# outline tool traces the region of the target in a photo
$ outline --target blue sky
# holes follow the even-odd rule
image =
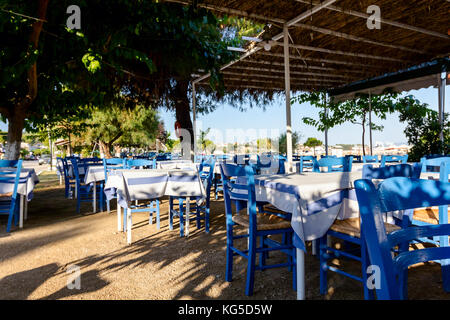
[[[250,109],[245,112],[241,112],[234,108],[228,105],[219,106],[215,111],[209,114],[197,116],[199,127],[203,129],[210,128],[215,129],[222,133],[224,142],[232,142],[227,140],[226,129],[239,129],[246,130],[250,128],[255,130],[258,138],[260,138],[267,132],[270,136],[271,132],[283,132],[286,126],[285,103],[283,95],[279,99],[275,100],[272,104],[267,106],[265,111],[259,108]],[[403,132],[405,125],[399,122],[398,114],[392,114],[385,120],[373,118],[373,123],[384,125],[384,130],[380,132],[376,131],[373,132],[373,142],[392,143],[405,143],[407,142]],[[309,104],[294,104],[292,107],[292,122],[293,130],[301,133],[301,142],[303,142],[309,137],[316,137],[324,142],[324,134],[318,131],[313,127],[303,124],[301,119],[306,116],[317,118],[317,110]],[[361,143],[361,130],[360,126],[347,123],[329,130],[329,144],[332,145],[340,143],[351,144]],[[422,102],[429,104],[429,107],[437,111],[438,105],[438,90],[435,88],[431,88],[410,91],[404,94],[412,94]],[[174,113],[161,110],[160,117],[164,122],[166,130],[171,131],[171,137],[175,137],[173,126],[174,128],[175,117]],[[447,112],[450,105],[450,94],[446,94],[446,100]],[[5,123],[0,123],[0,129],[6,131],[7,127]],[[366,138],[367,144],[369,137],[367,133]]]
[[[228,129],[241,129],[252,128],[256,130],[258,135],[262,134],[266,128],[269,134],[273,130],[285,131],[286,124],[285,101],[283,96],[266,107],[265,111],[259,108],[250,109],[245,112],[241,112],[228,105],[219,106],[214,112],[206,115],[198,115],[197,119],[204,130],[209,127],[222,131],[226,142],[226,131]],[[403,132],[405,125],[399,121],[398,114],[392,114],[385,120],[381,120],[374,117],[371,120],[378,125],[384,125],[384,131],[373,131],[373,142],[392,143],[406,143],[407,141]],[[314,127],[303,124],[301,119],[306,116],[316,118],[318,117],[317,109],[307,103],[299,105],[298,103],[293,105],[291,110],[293,130],[300,132],[301,136],[300,142],[304,142],[308,137],[316,137],[324,142],[324,134],[316,130]],[[348,123],[330,129],[328,134],[329,144],[332,145],[341,143],[350,144],[354,144],[361,143],[361,126]],[[438,89],[430,87],[426,89],[413,90],[403,94],[405,95],[412,94],[422,102],[429,104],[431,109],[438,110]],[[174,137],[173,129],[175,118],[174,114],[169,112],[160,112],[160,117],[164,122],[166,129],[171,132],[171,136]],[[450,105],[450,95],[446,94],[446,106]],[[368,143],[369,136],[366,131],[366,143]]]

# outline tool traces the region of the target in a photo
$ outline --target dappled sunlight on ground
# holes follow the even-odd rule
[[[81,215],[75,213],[75,200],[64,199],[64,187],[60,186],[58,177],[53,173],[44,172],[39,176],[40,182],[35,190],[34,198],[29,204],[29,214],[23,230],[15,229],[7,236],[5,232],[5,217],[0,217],[0,299],[243,299],[266,299],[289,300],[297,298],[292,288],[292,274],[287,268],[257,271],[255,275],[255,293],[251,298],[244,295],[246,268],[246,261],[241,258],[235,258],[232,282],[225,282],[225,250],[226,242],[224,206],[221,196],[217,202],[212,196],[211,213],[211,233],[206,235],[204,228],[197,230],[194,221],[190,226],[190,237],[180,239],[178,220],[174,222],[174,230],[168,230],[168,199],[163,199],[161,205],[161,230],[156,230],[156,223],[148,225],[148,213],[133,214],[133,245],[127,245],[125,233],[117,232],[117,221],[114,200],[111,213],[103,212],[91,214],[92,205],[82,204]],[[362,285],[352,280],[333,274],[329,274],[329,292],[325,297],[319,294],[319,266],[317,258],[307,253],[305,263],[307,299],[363,299]],[[410,299],[446,299],[450,297],[442,291],[439,266],[428,264],[410,272]],[[73,265],[80,267],[81,277],[80,289],[68,289],[67,284],[69,277],[67,269]],[[360,272],[358,264],[345,260],[335,262],[354,273]],[[268,263],[282,263],[285,258],[281,253],[272,253]]]

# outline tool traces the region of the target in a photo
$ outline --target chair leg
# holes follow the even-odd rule
[[[228,223],[227,228],[227,238],[226,259],[226,277],[225,277],[227,282],[231,282],[232,280],[233,260],[233,252],[231,248],[232,248],[233,244],[233,225]]]
[[[266,263],[266,251],[264,251],[259,254],[259,266],[262,268]],[[262,248],[266,248],[267,246],[265,244],[265,238],[264,236],[260,236],[260,247]]]
[[[210,209],[208,203],[205,208],[205,232],[208,233],[210,232]]]
[[[256,236],[250,233],[249,237],[250,241],[249,242],[248,261],[247,272],[246,286],[245,293],[248,297],[249,296],[253,295],[254,283],[255,264],[256,256]]]
[[[127,214],[127,244],[129,244],[129,246],[132,242],[132,219],[131,208],[129,214]]]
[[[173,208],[173,197],[170,196],[169,199],[169,230],[173,230],[173,210],[172,212]]]
[[[117,214],[117,230],[118,232],[122,231],[121,214],[121,208],[118,203],[117,206],[117,210],[116,208]]]
[[[179,215],[180,233],[180,237],[184,237],[184,200],[181,198],[179,198]]]
[[[196,223],[197,229],[200,229],[201,227],[200,219],[201,217],[200,218],[201,213],[200,209],[198,205],[196,205]]]
[[[365,300],[374,300],[375,296],[374,295],[374,291],[373,289],[369,289],[368,286],[367,267],[368,267],[370,263],[366,244],[364,240],[361,240],[360,249],[361,247],[361,255],[362,275],[364,292],[364,296]]]
[[[154,200],[156,201],[156,218],[157,228],[159,231],[160,227],[160,203],[159,199]]]
[[[324,295],[325,294],[326,294],[328,289],[327,284],[327,235],[326,235],[319,239],[319,250],[320,272],[320,294]]]
[[[123,232],[126,232],[127,228],[127,222],[128,208],[123,208]]]

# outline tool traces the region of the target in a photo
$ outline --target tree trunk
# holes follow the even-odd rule
[[[181,128],[188,131],[190,135],[190,152],[193,156],[194,146],[194,142],[193,127],[191,119],[189,99],[188,98],[188,83],[183,81],[184,82],[177,82],[175,90],[175,97],[176,119],[180,124]],[[182,138],[180,138],[180,142],[183,142]]]
[[[109,159],[113,157],[111,154],[110,149],[110,145],[109,145],[104,142],[100,140],[99,139],[100,152],[103,153],[105,158]]]
[[[31,106],[37,95],[38,88],[37,81],[37,64],[35,61],[34,63],[27,72],[27,91],[26,96],[22,97],[7,116],[8,120],[8,138],[5,158],[11,160],[17,160],[20,156],[20,147],[27,109]],[[47,8],[49,0],[40,0],[39,2],[37,16],[40,19],[33,23],[33,25],[29,40],[33,50],[38,49],[39,38],[43,27],[43,22],[46,17]]]
[[[365,119],[365,114],[363,114],[362,123],[362,148],[363,156],[365,156],[365,123],[366,117]]]
[[[21,144],[22,136],[22,132],[24,127],[25,117],[24,113],[19,110],[15,110],[15,111],[8,119],[8,130],[7,143],[5,153],[5,158],[9,160],[15,160],[19,159],[20,155]]]

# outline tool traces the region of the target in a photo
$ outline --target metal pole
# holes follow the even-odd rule
[[[328,156],[328,128],[325,128],[325,148],[326,156]],[[327,95],[325,92],[324,99],[324,103],[326,107],[327,105]],[[328,109],[329,108],[325,107],[325,115],[327,118],[328,114]]]
[[[194,149],[194,159],[193,159],[195,162],[195,157],[197,153],[197,149],[196,132],[196,94],[195,83],[192,83],[192,100],[193,118],[193,131]]]
[[[440,137],[442,148],[441,152],[444,154],[444,121],[445,105],[445,101],[446,79],[447,75],[445,71],[444,73],[440,74],[439,75],[438,91],[439,99],[439,113],[440,133]]]
[[[292,159],[293,150],[292,149],[292,138],[291,115],[291,111],[290,92],[291,88],[290,87],[290,76],[289,53],[289,36],[287,24],[283,26],[284,46],[284,52],[285,86],[286,110],[286,132],[287,154],[287,160],[289,173],[291,171]]]
[[[372,128],[371,111],[372,111],[371,104],[371,92],[369,89],[369,126],[370,144],[370,154],[372,157],[373,153],[372,135]]]

